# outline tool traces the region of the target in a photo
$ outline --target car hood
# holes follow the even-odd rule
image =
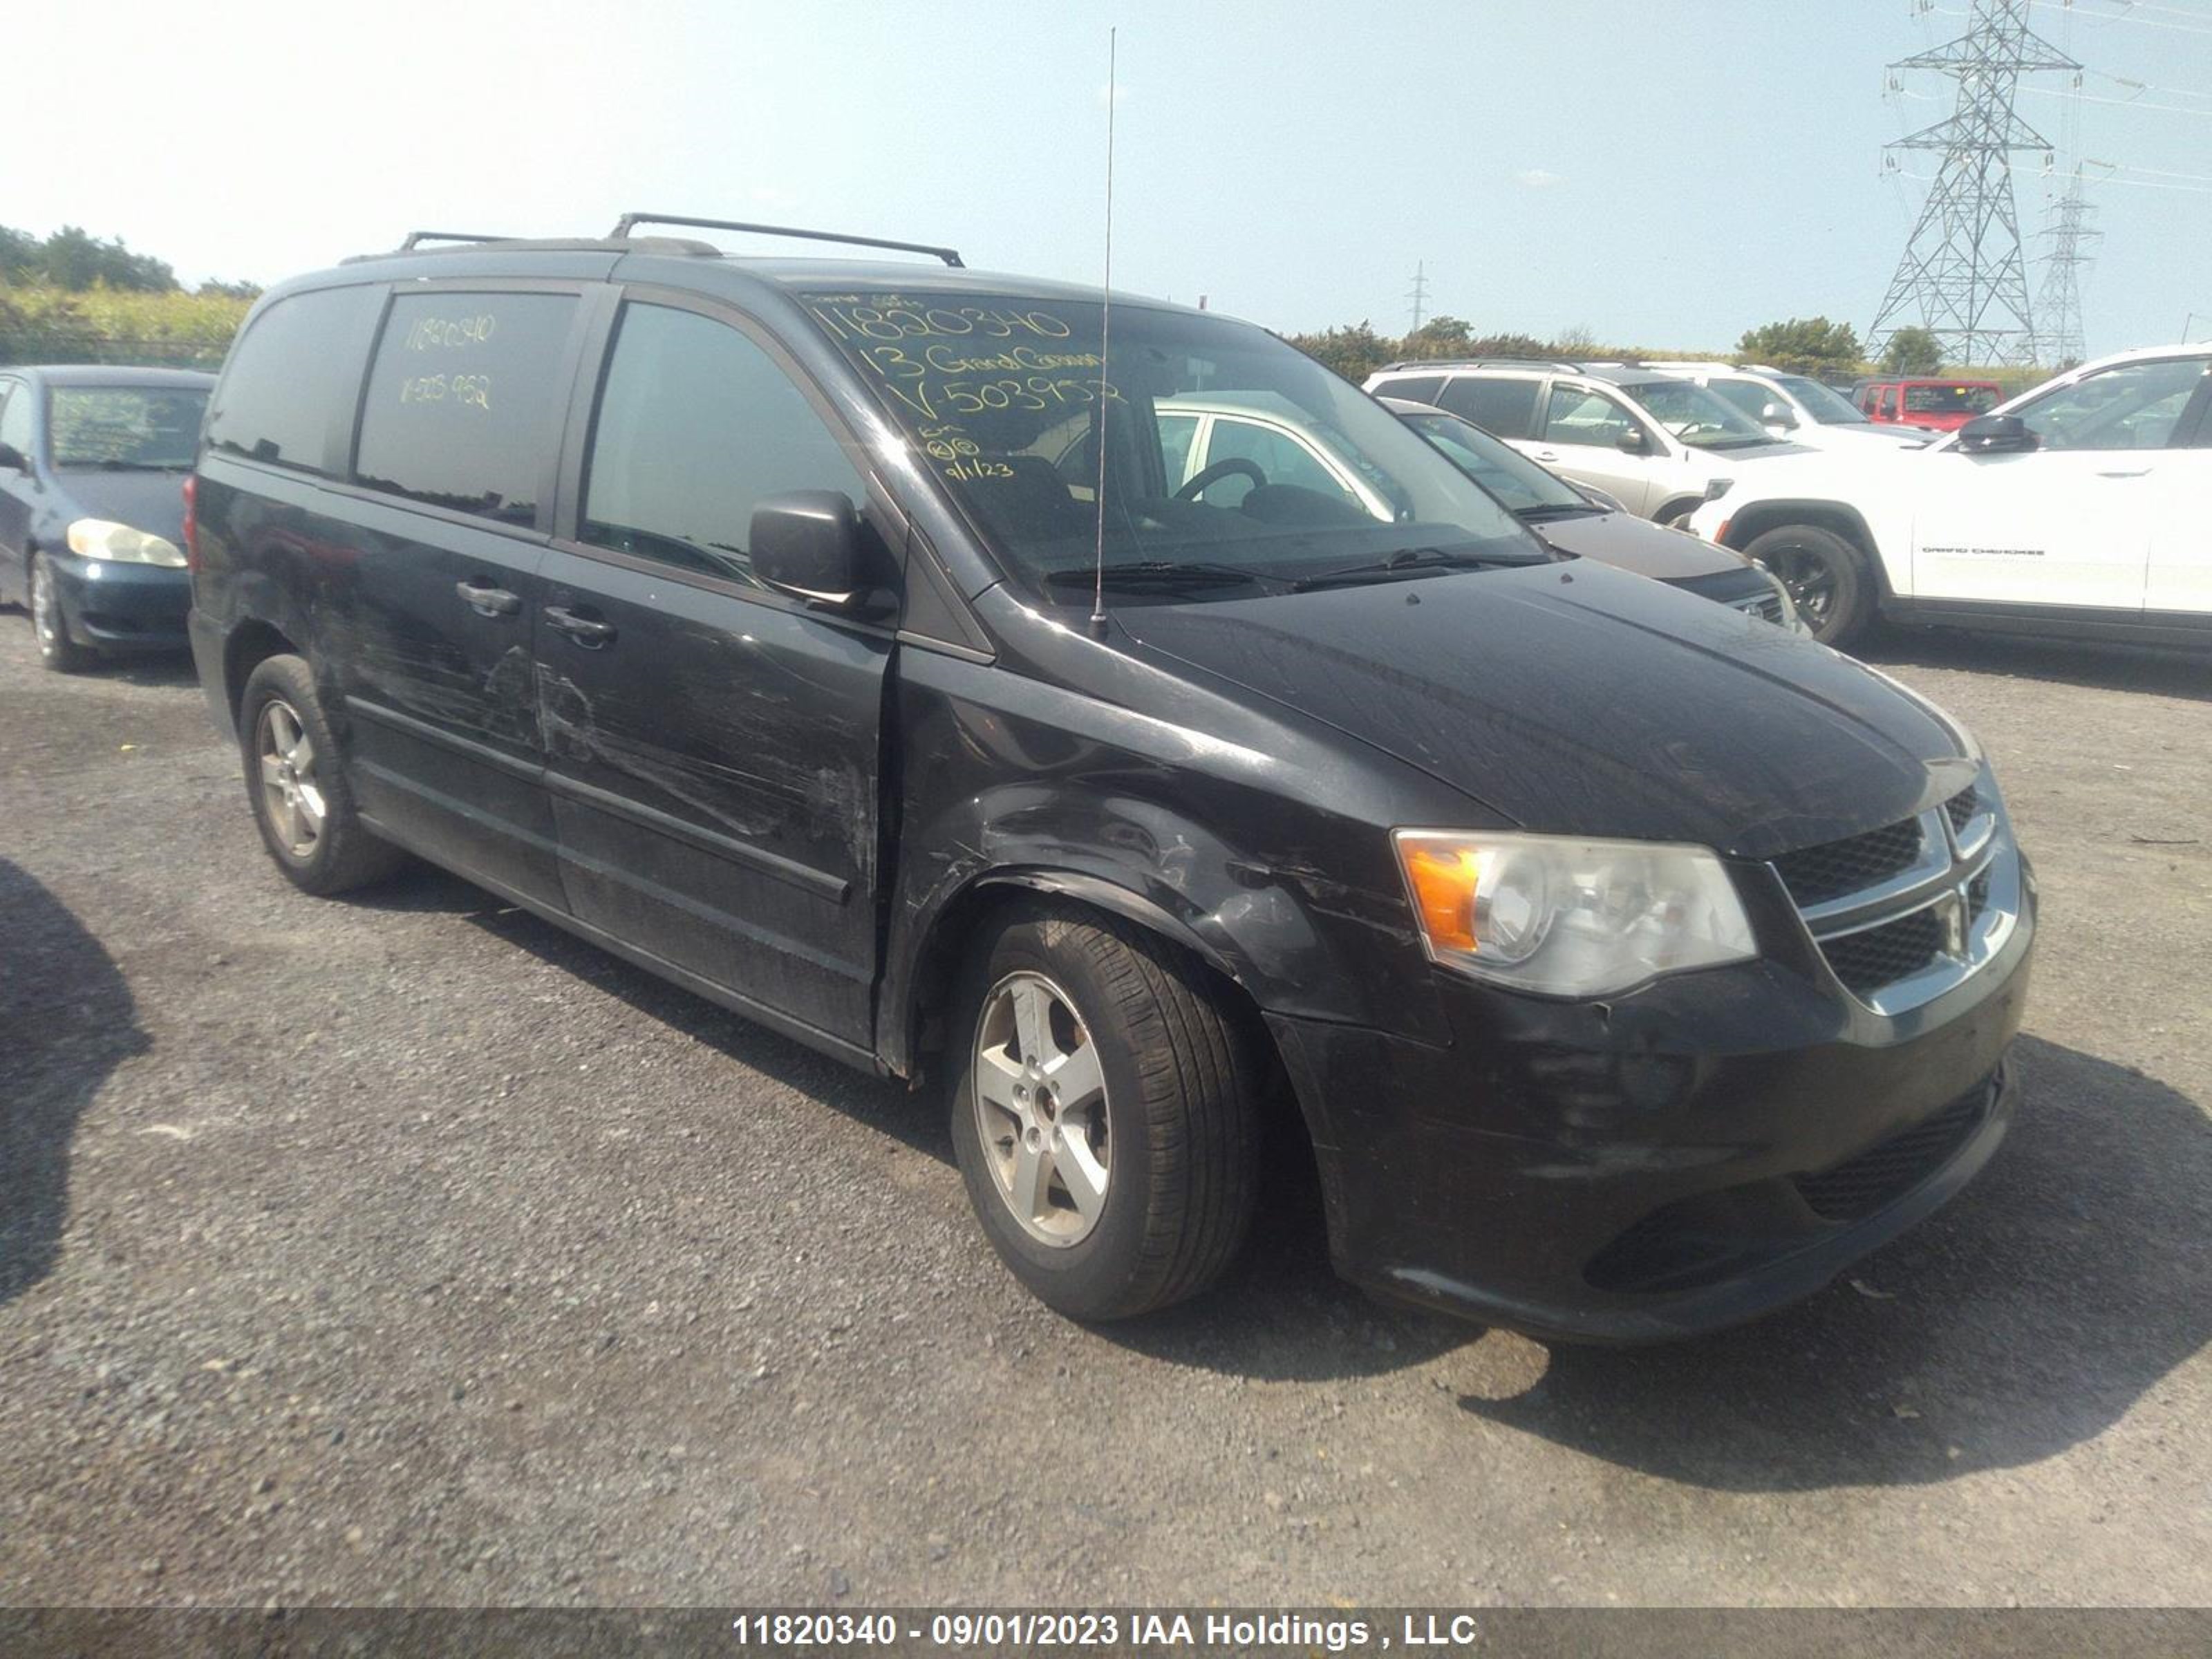
[[[1658,580],[1680,581],[1741,568],[1747,563],[1741,556],[1687,534],[1623,512],[1538,521],[1528,527],[1548,543],[1560,550]]]
[[[1964,787],[1978,769],[1968,738],[1931,707],[1881,676],[1808,640],[1689,594],[1585,561],[1205,604],[1125,606],[1115,618],[1142,650],[1292,708],[1429,773],[1518,825],[1540,832],[1699,843],[1747,858],[1765,858],[1896,821]]]
[[[186,474],[182,471],[110,471],[70,468],[56,475],[65,501],[57,510],[70,519],[89,517],[112,520],[180,544],[183,520],[182,483]]]
[[[1918,447],[1932,441],[1935,434],[1908,427],[1870,423],[1862,424],[1839,424],[1820,428],[1824,441],[1839,448],[1856,449],[1871,446],[1894,449]]]

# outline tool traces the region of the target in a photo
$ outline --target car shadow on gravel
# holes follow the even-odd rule
[[[63,902],[20,866],[0,858],[0,1306],[41,1280],[55,1264],[67,1213],[71,1144],[81,1115],[114,1068],[151,1046],[137,1023],[134,1002],[115,962]]]
[[[1467,1413],[1627,1468],[1693,1486],[1732,1491],[1796,1491],[1851,1486],[1921,1484],[2035,1462],[2099,1435],[2212,1338],[2212,1261],[2203,1224],[2212,1182],[2212,1133],[2203,1108],[2152,1078],[2039,1039],[2022,1038],[2015,1051],[2025,1087],[2014,1129],[1990,1166],[1947,1210],[1871,1257],[1811,1301],[1740,1329],[1673,1346],[1627,1350],[1554,1347],[1541,1381],[1510,1398],[1462,1397]]]
[[[349,897],[360,908],[410,913],[432,912],[458,915],[520,949],[613,995],[654,1021],[680,1031],[745,1067],[805,1094],[914,1150],[947,1164],[953,1158],[950,1134],[941,1113],[898,1084],[867,1075],[696,995],[443,870],[419,864],[396,879]]]
[[[2212,702],[2212,654],[2150,647],[1884,625],[1853,647],[1851,654],[1880,668],[1902,666],[1967,672],[2094,689],[2129,691]]]

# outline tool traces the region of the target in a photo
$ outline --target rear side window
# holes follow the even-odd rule
[[[748,548],[753,509],[763,497],[798,490],[840,490],[859,505],[866,500],[866,484],[839,442],[794,383],[762,347],[733,327],[692,312],[632,302],[623,312],[594,424],[586,486],[582,539],[590,544],[750,584]]]
[[[1443,375],[1409,375],[1394,377],[1376,388],[1379,395],[1435,404],[1444,381]]]
[[[355,467],[356,483],[422,502],[521,526],[534,522],[567,400],[568,345],[578,301],[567,295],[439,292],[395,298],[371,368]]]
[[[276,301],[258,316],[232,351],[216,393],[207,427],[207,445],[216,451],[320,474],[331,471],[331,449],[352,411],[380,296],[380,290],[365,285],[305,292]]]
[[[1534,434],[1538,384],[1533,380],[1466,377],[1455,377],[1447,381],[1437,400],[1443,407],[1503,438],[1528,439]]]

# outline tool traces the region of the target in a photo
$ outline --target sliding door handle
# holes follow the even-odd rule
[[[522,602],[517,594],[493,585],[485,578],[473,577],[456,583],[456,592],[461,599],[480,614],[488,617],[514,616],[520,612]]]

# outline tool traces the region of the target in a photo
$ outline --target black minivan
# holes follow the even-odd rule
[[[210,409],[188,517],[196,660],[274,860],[301,889],[334,894],[420,855],[732,1009],[856,1065],[945,1090],[958,1163],[983,1229],[1014,1273],[1051,1306],[1083,1319],[1135,1315],[1200,1291],[1230,1264],[1273,1178],[1270,1142],[1311,1151],[1338,1269],[1372,1291],[1543,1334],[1625,1341],[1707,1330],[1806,1294],[1954,1194],[1992,1155],[2013,1106],[2005,1054],[2027,994],[2035,892],[1989,765],[1957,722],[1887,678],[1763,620],[1553,549],[1380,405],[1258,327],[1159,303],[963,269],[951,250],[871,243],[937,259],[741,259],[629,219],[607,240],[493,241],[368,257],[270,290],[234,345]],[[1185,479],[1158,404],[1224,393],[1313,431],[1395,509],[1385,520],[1255,453]]]

